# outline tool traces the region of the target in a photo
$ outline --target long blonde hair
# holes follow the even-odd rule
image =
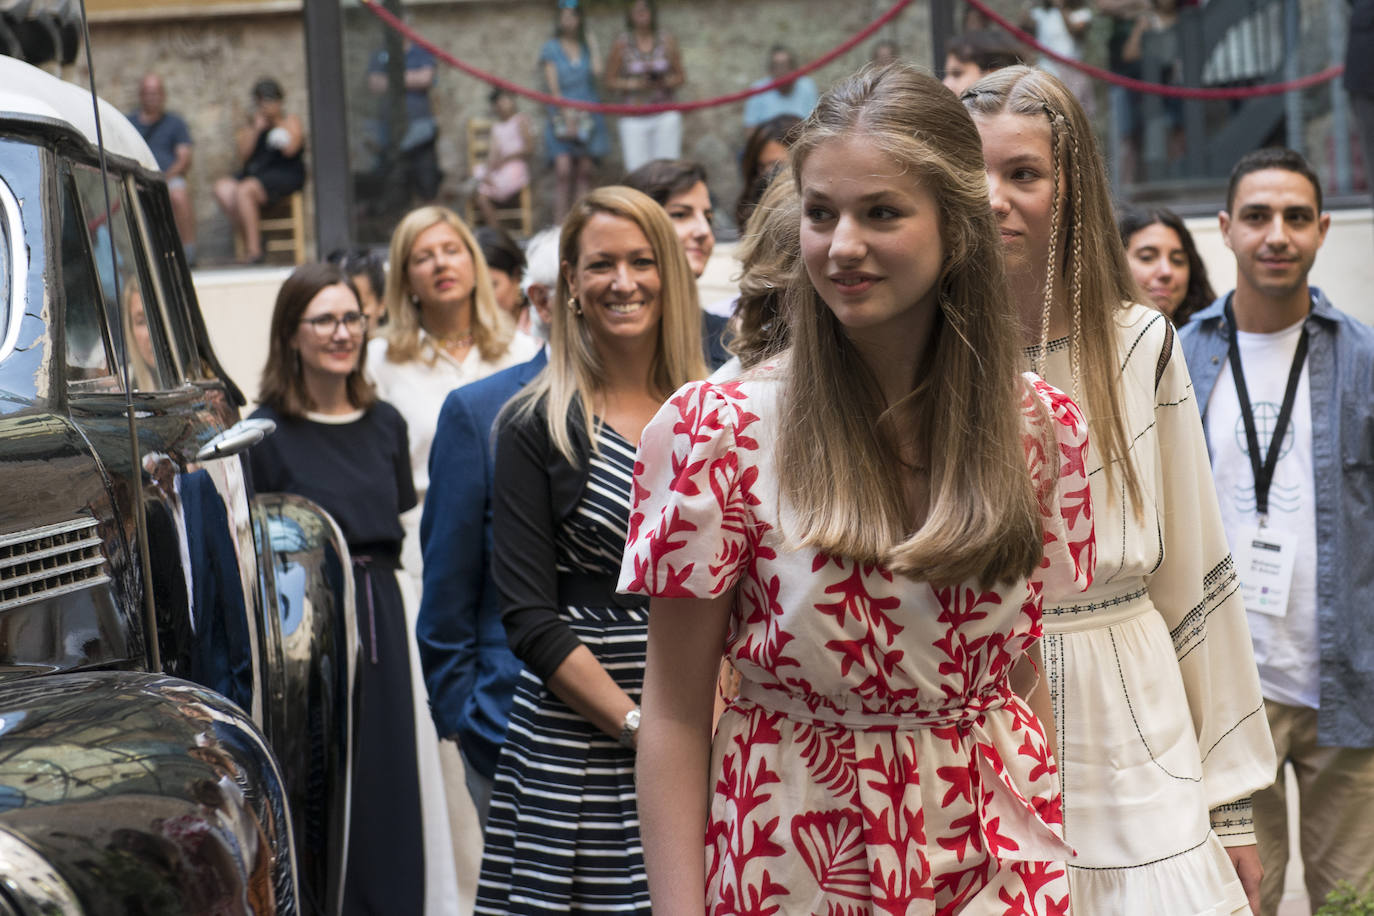
[[[661,316],[650,374],[652,393],[663,400],[684,383],[707,376],[702,347],[702,320],[695,282],[682,246],[664,209],[647,195],[625,186],[608,186],[593,190],[577,202],[563,224],[559,247],[561,264],[549,333],[549,365],[504,409],[522,417],[544,408],[551,442],[570,463],[578,464],[580,460],[569,432],[571,412],[576,401],[580,422],[593,451],[596,447],[595,397],[605,384],[604,366],[589,329],[577,313],[566,273],[578,263],[582,232],[593,215],[606,214],[633,221],[644,234],[654,252],[660,283]]]
[[[510,318],[496,303],[488,266],[471,230],[455,212],[443,206],[429,205],[413,210],[401,219],[393,232],[389,252],[389,266],[383,299],[388,319],[383,333],[387,341],[387,359],[391,362],[407,362],[421,357],[423,348],[420,337],[420,305],[412,300],[413,291],[408,279],[408,258],[418,236],[435,225],[443,223],[454,229],[465,245],[473,263],[474,279],[472,329],[473,342],[484,361],[490,361],[503,356],[509,347],[515,328]],[[437,351],[432,350],[424,357],[432,364],[437,355]]]
[[[794,541],[817,550],[883,564],[909,576],[942,584],[974,580],[986,585],[1027,577],[1043,557],[1043,534],[1038,499],[1027,470],[1022,409],[1030,390],[1019,374],[1013,311],[1006,295],[998,227],[991,212],[979,133],[956,99],[935,79],[901,63],[863,70],[827,91],[805,123],[790,156],[799,192],[809,155],[823,143],[854,135],[888,155],[936,198],[944,260],[937,282],[938,309],[915,391],[895,404],[886,405],[873,375],[803,271],[789,287],[785,306],[793,339],[784,384],[778,463],[781,491],[796,512]],[[930,501],[925,522],[914,532],[904,494],[911,469],[903,466],[897,430],[917,435],[930,471]],[[1047,420],[1040,425],[1048,442],[1053,433]]]
[[[1125,427],[1120,377],[1122,360],[1115,321],[1138,293],[1117,232],[1105,169],[1088,119],[1074,96],[1056,77],[1036,68],[1013,66],[986,75],[965,92],[961,102],[973,115],[990,116],[1005,113],[1046,119],[1050,127],[1054,185],[1049,256],[1047,260],[1037,369],[1047,352],[1050,311],[1058,278],[1065,278],[1071,328],[1070,357],[1075,390],[1081,382],[1085,398],[1079,402],[1088,419],[1091,440],[1102,461],[1108,488],[1112,486],[1118,466],[1130,500],[1139,512],[1142,505],[1140,484],[1133,464],[1129,459],[1130,439]]]

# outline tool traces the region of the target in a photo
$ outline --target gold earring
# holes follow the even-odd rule
[[[583,309],[577,301],[575,297],[570,296],[567,301],[567,306],[570,311],[579,316],[583,314]]]

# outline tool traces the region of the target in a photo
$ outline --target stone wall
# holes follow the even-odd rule
[[[189,182],[196,211],[201,253],[212,260],[232,258],[232,242],[228,223],[219,212],[210,189],[215,179],[236,170],[232,136],[252,111],[251,86],[260,76],[271,75],[285,88],[287,109],[300,115],[309,124],[304,44],[300,13],[188,18],[164,21],[92,22],[91,38],[98,90],[103,97],[127,112],[137,108],[137,85],[143,73],[157,72],[167,85],[168,109],[179,113],[187,120],[196,146]],[[86,82],[84,67],[77,66],[79,81]]]
[[[233,169],[232,134],[250,110],[249,88],[260,75],[272,75],[285,87],[287,108],[309,121],[303,29],[299,10],[255,15],[206,15],[157,20],[93,22],[92,39],[101,94],[124,109],[134,108],[138,78],[149,70],[161,73],[168,87],[168,107],[186,117],[196,142],[196,158],[190,181],[199,221],[202,253],[209,259],[231,256],[228,224],[218,212],[210,190],[213,180]],[[890,0],[659,0],[660,23],[679,38],[688,82],[678,96],[683,99],[709,98],[741,89],[764,74],[768,49],[774,42],[790,45],[804,62],[829,50],[890,8]],[[452,0],[408,5],[414,26],[455,57],[525,86],[539,87],[535,64],[539,47],[551,35],[555,6],[552,0]],[[465,132],[467,118],[487,115],[486,85],[442,64],[431,96],[441,125],[440,156],[445,178],[442,199],[457,204],[462,180],[468,173]],[[729,213],[739,190],[736,159],[744,138],[740,122],[742,103],[686,114],[683,154],[706,163],[719,210]],[[360,144],[361,123],[375,104],[365,88],[366,59],[382,42],[382,26],[369,11],[351,4],[345,11],[345,67],[355,171],[365,166]],[[813,75],[821,89],[866,62],[877,38],[895,38],[908,60],[930,67],[927,4],[909,6],[876,36]],[[585,0],[589,29],[603,56],[624,24],[621,0]],[[541,155],[537,160],[536,205],[540,224],[548,220],[551,179]],[[596,176],[601,182],[615,181],[622,173],[615,149]],[[543,128],[542,110],[527,100],[522,105]],[[307,188],[317,194],[338,189]]]

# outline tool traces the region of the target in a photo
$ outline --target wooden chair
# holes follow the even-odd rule
[[[533,232],[533,220],[531,187],[527,184],[511,201],[497,202],[497,217],[501,228],[527,239]],[[469,118],[467,125],[467,159],[470,172],[479,163],[487,161],[489,151],[492,120],[483,118]],[[468,195],[465,204],[465,217],[470,226],[477,226],[482,215],[476,204],[477,191],[475,187]]]
[[[303,191],[297,191],[262,210],[260,216],[260,227],[264,253],[285,252],[291,253],[294,265],[304,264],[306,259],[304,200]],[[235,233],[235,255],[242,260],[244,254],[243,240]]]

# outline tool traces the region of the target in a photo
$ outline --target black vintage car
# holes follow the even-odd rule
[[[100,157],[91,95],[18,61],[0,57],[0,914],[337,913],[346,845],[352,680],[358,643],[351,627],[352,584],[346,548],[330,517],[299,497],[254,495],[242,451],[268,433],[271,425],[239,419],[243,398],[214,358],[165,192],[150,152],[129,123],[108,104],[99,106],[106,157]]]

